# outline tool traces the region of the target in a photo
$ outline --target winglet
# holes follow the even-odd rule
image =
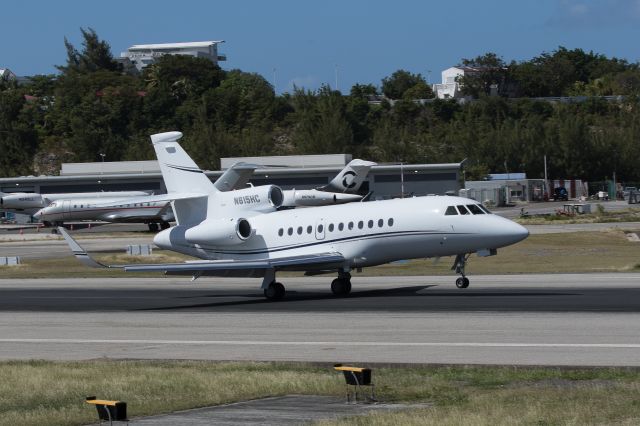
[[[101,263],[94,260],[68,233],[65,228],[60,226],[57,229],[59,233],[63,236],[73,253],[76,258],[80,261],[87,266],[94,268],[123,268],[120,266],[115,266],[105,265]]]

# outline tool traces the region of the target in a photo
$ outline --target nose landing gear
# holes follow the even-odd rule
[[[465,266],[467,261],[471,254],[458,254],[451,269],[455,271],[456,273],[462,276],[456,279],[456,287],[461,289],[469,287],[469,279],[465,275]]]

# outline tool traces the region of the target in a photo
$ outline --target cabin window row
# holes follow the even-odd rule
[[[327,232],[344,231],[344,229],[352,230],[356,228],[362,230],[366,227],[372,229],[377,225],[378,228],[382,228],[385,224],[384,219],[378,219],[377,221],[369,220],[366,222],[361,220],[357,222],[351,221],[347,223],[341,222],[337,224],[331,223],[327,226]],[[313,226],[307,224],[306,229],[302,226],[298,226],[297,228],[292,227],[286,228],[286,235],[292,236],[295,232],[297,235],[301,235],[306,231],[307,234],[313,234]],[[324,232],[324,224],[318,224],[316,229],[318,233]],[[385,223],[390,227],[394,225],[394,218],[389,218]],[[281,228],[277,231],[279,236],[283,236],[285,233],[285,228]]]
[[[474,214],[472,215],[483,214],[490,214],[492,213],[481,204],[467,204],[469,205],[464,205],[448,206],[445,212],[445,215],[467,215]]]
[[[140,203],[128,204],[114,206],[119,208],[128,207],[150,207],[152,203],[146,202],[144,203]],[[55,207],[56,205],[57,204],[54,203],[50,204],[50,207]],[[93,207],[95,205],[87,204],[87,208]],[[78,208],[78,204],[74,204],[72,208]],[[81,203],[80,208],[84,208],[84,207],[83,203],[82,205]]]

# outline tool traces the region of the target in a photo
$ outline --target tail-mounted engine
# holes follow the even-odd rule
[[[274,211],[282,205],[284,198],[283,192],[278,186],[272,185],[259,186],[247,188],[240,190],[225,192],[221,192],[216,195],[221,203],[221,207],[239,211],[251,211],[264,213]]]
[[[248,220],[243,218],[219,219],[206,220],[196,226],[186,230],[184,236],[189,243],[203,245],[235,245],[240,244],[249,239],[253,233],[252,227]]]

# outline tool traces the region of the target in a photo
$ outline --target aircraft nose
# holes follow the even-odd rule
[[[525,227],[517,223],[513,222],[512,221],[513,227],[512,233],[516,241],[514,242],[518,242],[521,241],[525,239],[529,236],[529,230]]]
[[[494,240],[498,245],[503,247],[517,243],[523,240],[529,236],[529,232],[528,229],[521,225],[508,219],[496,216],[497,221],[490,232],[494,236],[495,240]]]

